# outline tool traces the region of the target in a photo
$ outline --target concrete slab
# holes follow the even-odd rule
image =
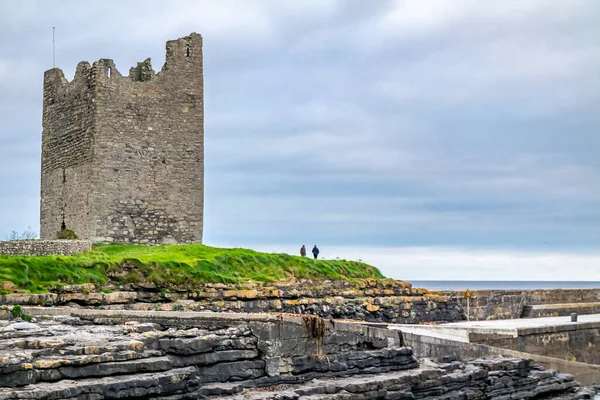
[[[469,343],[469,330],[459,327],[432,326],[424,325],[404,325],[392,324],[387,327],[392,330],[399,330],[404,333],[409,333],[419,335],[424,335],[440,339],[449,340],[465,343]]]
[[[442,325],[446,327],[477,328],[490,329],[509,329],[532,328],[538,328],[548,326],[585,324],[597,322],[600,323],[600,314],[590,314],[586,315],[579,315],[576,323],[571,322],[570,316],[556,317],[533,318],[527,319],[496,320],[484,321],[474,321],[450,323]]]
[[[514,337],[525,334],[549,332],[555,332],[600,327],[600,314],[592,314],[588,315],[580,315],[577,322],[571,322],[570,316],[566,317],[554,317],[523,319],[476,321],[450,323],[439,325],[405,325],[393,324],[389,325],[389,329],[395,329],[410,333],[420,334],[443,339],[453,340],[465,343],[469,343],[469,336],[471,333],[488,335],[492,334],[499,335],[506,335]]]

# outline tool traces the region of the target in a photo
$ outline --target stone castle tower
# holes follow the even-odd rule
[[[204,176],[204,110],[202,36],[194,34],[166,43],[166,62],[159,73],[154,73],[149,58],[130,69],[128,76],[122,76],[111,59],[101,59],[91,65],[87,62],[79,62],[73,81],[67,82],[61,69],[55,68],[44,72],[40,238],[54,240],[61,229],[70,229],[81,239],[90,239],[95,242],[145,243],[152,244],[201,243],[203,234]]]

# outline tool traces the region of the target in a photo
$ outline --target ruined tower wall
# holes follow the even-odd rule
[[[40,238],[45,239],[56,239],[57,232],[63,227],[73,230],[83,237],[89,237],[93,230],[91,223],[92,164],[93,154],[92,146],[95,120],[93,98],[95,90],[89,63],[80,63],[73,81],[68,83],[60,69],[53,69],[46,72],[44,78],[42,157],[40,221]]]
[[[96,139],[97,157],[94,168],[99,184],[94,187],[93,202],[96,231],[95,241],[111,241],[155,244],[201,242],[202,236],[203,189],[203,107],[202,42],[199,34],[167,43],[166,63],[161,73],[155,74],[147,60],[131,70],[128,76],[122,76],[111,60],[101,60],[93,65],[98,72],[96,105],[98,110]]]
[[[41,238],[54,238],[64,219],[65,227],[74,231],[80,238],[100,242],[151,243],[197,243],[202,242],[204,155],[202,40],[200,35],[194,34],[167,43],[165,64],[158,74],[153,71],[149,59],[132,68],[126,77],[120,73],[111,59],[101,59],[92,65],[80,63],[74,80],[69,84],[57,68],[45,74],[42,165]]]

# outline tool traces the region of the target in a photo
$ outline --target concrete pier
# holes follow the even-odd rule
[[[532,359],[548,368],[555,369],[561,372],[574,374],[578,380],[587,384],[600,384],[600,313],[590,315],[579,315],[577,322],[572,322],[570,316],[541,318],[462,322],[437,325],[389,325],[389,328],[402,331],[406,344],[412,347],[418,357],[442,358],[453,357],[467,359],[500,355],[507,357],[518,357]]]

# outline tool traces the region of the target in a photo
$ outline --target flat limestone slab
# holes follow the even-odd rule
[[[30,307],[26,306],[22,307],[23,313],[36,316],[47,315],[64,315],[77,317],[86,319],[103,318],[126,319],[133,319],[137,318],[146,319],[171,319],[184,321],[187,320],[224,320],[229,321],[233,320],[246,321],[279,321],[282,319],[298,322],[302,321],[301,317],[271,313],[232,313],[220,312],[160,311],[117,310],[105,310],[78,308],[62,307]]]

